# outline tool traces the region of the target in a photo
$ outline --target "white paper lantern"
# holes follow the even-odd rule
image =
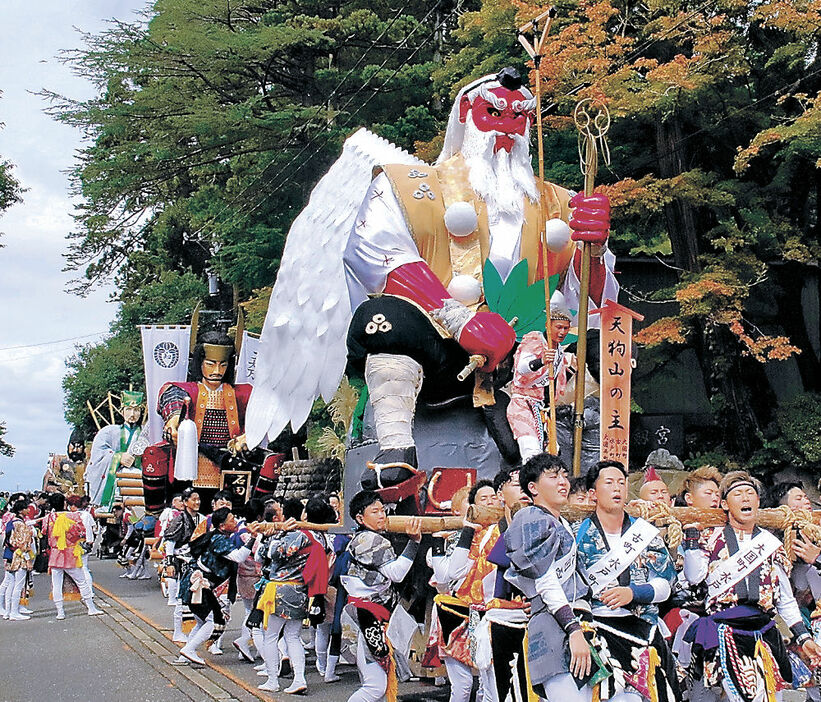
[[[452,278],[447,288],[448,293],[456,300],[467,306],[473,305],[481,299],[482,291],[479,282],[471,276],[467,275],[457,275]]]
[[[546,236],[548,249],[554,253],[559,253],[566,247],[569,240],[571,232],[570,228],[566,222],[558,218],[554,218],[546,221]]]
[[[474,208],[469,202],[457,202],[450,205],[446,210],[444,217],[445,226],[450,234],[455,237],[464,237],[469,235],[477,229],[478,225],[478,218]]]

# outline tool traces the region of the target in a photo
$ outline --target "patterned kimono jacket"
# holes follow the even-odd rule
[[[435,548],[431,555],[431,563],[438,592],[434,599],[435,607],[433,613],[430,643],[436,646],[438,657],[448,656],[470,666],[475,666],[470,648],[475,648],[475,640],[471,646],[471,607],[483,607],[493,596],[496,567],[486,559],[499,537],[498,525],[493,525],[475,531],[467,528],[450,535],[443,545],[442,554]],[[431,665],[435,659],[430,657]]]
[[[681,699],[679,681],[683,674],[658,628],[658,605],[651,602],[632,602],[619,610],[611,612],[597,596],[594,589],[592,604],[600,656],[605,666],[611,670],[612,676],[601,682],[600,699],[606,699],[627,688],[633,688],[645,697],[656,698],[661,702],[670,702]],[[640,586],[649,584],[652,579],[664,579],[672,586],[676,576],[673,562],[662,539],[657,534],[638,554],[626,569],[607,586]],[[579,525],[577,533],[578,557],[580,568],[589,583],[591,569],[602,559],[611,556],[611,547],[595,514]],[[632,528],[637,520],[625,514],[622,525],[622,536]]]
[[[766,690],[766,699],[773,699],[775,691],[788,687],[793,678],[792,667],[781,635],[775,626],[774,617],[778,612],[796,636],[806,631],[789,583],[791,564],[782,547],[772,541],[774,551],[735,584],[724,588],[715,588],[709,592],[706,601],[706,610],[709,616],[699,619],[688,631],[684,639],[692,643],[693,658],[691,666],[694,677],[702,677],[706,686],[724,685],[735,699],[750,702]],[[741,539],[732,527],[728,525],[702,535],[697,544],[690,544],[685,556],[685,569],[688,579],[709,579],[714,573],[718,582],[725,563],[739,553],[742,546],[756,538],[762,530],[757,527],[747,539]],[[733,564],[730,571],[744,572]]]
[[[47,534],[50,550],[48,568],[60,568],[69,569],[82,567],[82,557],[84,553],[82,545],[86,535],[86,529],[82,521],[80,512],[50,512],[43,523],[43,531]]]
[[[569,672],[569,651],[567,643],[567,627],[573,628],[573,605],[589,610],[589,588],[579,572],[574,536],[567,522],[552,515],[549,511],[537,506],[529,506],[517,512],[504,534],[506,551],[511,563],[504,578],[524,593],[531,603],[531,612],[528,628],[527,662],[530,681],[535,686],[542,685],[557,674]]]
[[[308,615],[308,589],[303,575],[308,559],[310,549],[313,542],[303,530],[283,532],[276,535],[264,546],[269,565],[263,574],[266,580],[265,589],[257,605],[266,615],[262,627],[267,627],[267,617],[271,614],[287,619],[302,620]]]
[[[354,534],[347,546],[347,555],[349,559],[347,574],[339,577],[348,594],[347,610],[358,626],[366,645],[365,660],[377,662],[384,670],[388,679],[386,698],[389,702],[396,700],[397,686],[395,663],[387,633],[387,627],[391,613],[398,604],[398,595],[393,585],[403,580],[411,569],[418,547],[414,541],[410,540],[398,558],[390,541],[382,534],[362,528]]]
[[[32,570],[35,556],[34,545],[34,530],[22,520],[15,517],[5,527],[6,534],[4,554],[5,570],[12,572],[22,569]]]

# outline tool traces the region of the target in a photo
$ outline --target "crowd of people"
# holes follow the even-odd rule
[[[86,498],[49,494],[5,496],[2,523],[5,569],[0,595],[3,619],[25,622],[32,570],[49,569],[58,620],[64,617],[64,591],[75,590],[91,615],[98,615],[87,559],[96,541],[98,557],[119,557],[128,579],[159,577],[173,621],[173,640],[181,645],[178,665],[203,665],[207,656],[223,655],[225,629],[232,615],[240,618],[239,635],[229,642],[240,659],[257,668],[262,692],[307,693],[305,643],[315,651],[315,665],[324,683],[335,683],[343,642],[343,618],[356,635],[355,658],[361,683],[348,702],[395,700],[398,680],[409,675],[407,656],[388,635],[388,624],[402,604],[426,623],[427,647],[420,655],[423,667],[446,670],[451,702],[520,700],[654,702],[730,700],[748,702],[779,700],[783,690],[803,687],[811,699],[820,700],[813,671],[821,662],[821,607],[821,547],[800,531],[785,550],[785,538],[757,525],[761,501],[799,511],[813,507],[800,483],[779,483],[764,495],[760,481],[740,470],[723,475],[709,466],[687,473],[680,494],[674,497],[654,469],[647,470],[639,495],[643,503],[695,507],[676,544],[666,528],[627,513],[627,472],[617,461],[597,462],[583,478],[571,480],[561,459],[540,453],[519,467],[455,492],[451,501],[453,513],[462,518],[462,529],[423,536],[420,517],[406,517],[402,534],[388,533],[386,507],[378,492],[362,491],[349,500],[348,513],[357,525],[352,534],[304,525],[339,525],[339,496],[316,495],[307,500],[272,498],[235,505],[229,492],[217,492],[206,508],[195,489],[186,489],[158,516],[131,517],[121,508],[96,524]],[[723,527],[699,522],[698,511],[720,508],[727,514]],[[499,522],[472,523],[470,505],[498,511]],[[422,574],[429,592],[414,590],[417,607],[400,586]]]
[[[32,576],[36,572],[49,572],[51,577],[51,596],[58,620],[65,619],[64,603],[66,593],[73,599],[81,599],[91,617],[104,614],[94,603],[92,575],[88,567],[88,557],[96,538],[96,526],[87,497],[75,495],[66,496],[59,492],[35,494],[15,493],[9,496],[3,507],[1,520],[5,575],[0,588],[0,609],[3,619],[22,621],[30,619],[31,611],[27,606],[29,594],[33,588]]]

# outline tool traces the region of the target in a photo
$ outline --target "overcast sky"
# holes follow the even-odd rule
[[[65,170],[69,168],[81,143],[78,132],[55,122],[43,113],[44,102],[32,93],[44,88],[76,98],[89,98],[94,88],[55,59],[60,50],[82,46],[79,30],[92,33],[101,30],[109,18],[134,20],[134,11],[145,7],[145,0],[1,0],[0,5],[0,119],[0,158],[14,163],[16,177],[26,189],[24,201],[0,216],[1,245],[0,252],[0,419],[7,423],[6,439],[18,449],[13,459],[0,456],[0,490],[39,488],[49,452],[64,453],[71,430],[63,418],[61,381],[66,369],[63,361],[73,352],[74,344],[98,340],[115,314],[115,305],[107,301],[111,290],[101,290],[84,299],[64,292],[72,274],[62,272],[67,235],[73,227],[71,200]],[[60,341],[83,336],[79,341]]]

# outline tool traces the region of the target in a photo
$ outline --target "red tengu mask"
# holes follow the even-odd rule
[[[479,94],[471,101],[466,95],[461,98],[459,119],[463,123],[467,121],[469,111],[477,129],[483,132],[498,132],[493,153],[503,149],[510,153],[514,143],[513,135],[525,135],[530,121],[533,117],[533,112],[525,108],[526,103],[531,99],[520,90],[511,90],[502,86],[486,90],[496,99],[491,101]]]

